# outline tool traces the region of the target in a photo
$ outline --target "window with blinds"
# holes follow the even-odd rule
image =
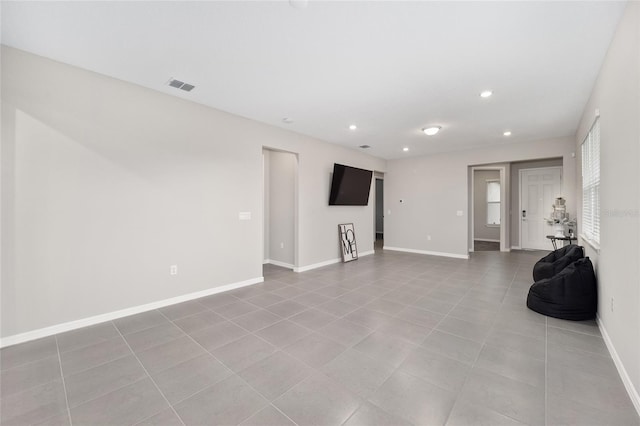
[[[599,196],[600,180],[600,131],[599,118],[597,118],[585,139],[582,145],[582,233],[586,239],[597,244],[600,244],[600,200]]]
[[[499,226],[501,222],[500,217],[500,205],[501,201],[500,196],[500,180],[487,180],[487,225],[492,226]]]

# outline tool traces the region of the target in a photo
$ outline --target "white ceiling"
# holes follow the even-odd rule
[[[368,2],[309,1],[306,8],[292,8],[288,2],[2,2],[2,43],[17,48],[283,128],[356,149],[360,144],[370,144],[369,154],[389,159],[465,148],[573,135],[626,3],[622,2]],[[197,86],[191,93],[165,86],[170,76]],[[435,137],[426,137],[419,129],[429,125],[440,125],[444,129]],[[478,97],[482,89],[493,89],[494,95],[488,99]],[[509,139],[501,135],[507,129],[514,133]],[[359,127],[355,132],[347,128],[353,122]],[[284,116],[295,121],[291,124],[282,123]]]

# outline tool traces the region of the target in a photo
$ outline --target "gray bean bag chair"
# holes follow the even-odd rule
[[[584,257],[584,252],[583,247],[571,244],[560,248],[552,252],[548,255],[544,257],[534,265],[533,272],[533,276],[534,282],[547,278],[551,278],[562,270],[571,263]]]
[[[586,320],[595,318],[597,307],[597,290],[596,279],[590,258],[586,257],[574,262],[552,277],[539,280],[532,285],[529,291],[527,299],[527,306],[534,311],[552,317],[569,320]]]

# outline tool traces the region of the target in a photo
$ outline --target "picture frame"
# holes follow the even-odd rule
[[[342,260],[344,263],[359,259],[358,258],[358,253],[354,225],[353,223],[338,224],[339,238],[339,242],[342,255]]]

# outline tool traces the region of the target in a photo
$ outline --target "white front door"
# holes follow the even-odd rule
[[[552,250],[551,241],[545,237],[553,234],[552,226],[547,224],[545,218],[550,217],[555,198],[561,196],[561,167],[550,167],[537,169],[524,169],[520,171],[520,201],[521,249],[529,249]]]

